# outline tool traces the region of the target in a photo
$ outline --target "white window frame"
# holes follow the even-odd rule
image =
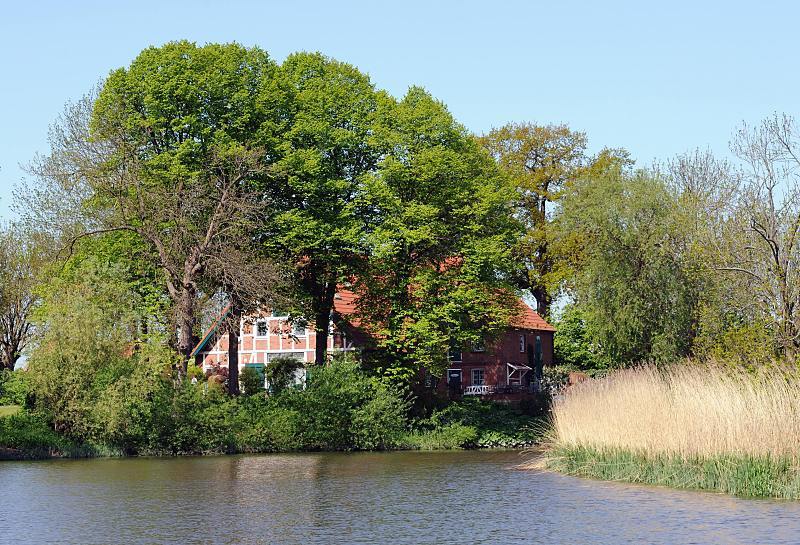
[[[474,386],[481,386],[486,384],[485,379],[485,368],[473,368],[470,372],[471,383],[470,384]],[[475,377],[477,372],[481,373],[480,374],[480,382],[476,382]]]
[[[460,382],[463,387],[463,370],[459,368],[460,369],[452,368],[448,368],[447,371],[447,383],[449,386],[450,382],[450,371],[458,371],[460,375]]]
[[[520,349],[520,353],[525,353],[526,351],[526,338],[525,334],[521,334],[519,335]]]
[[[299,337],[305,337],[307,334],[307,324],[303,321],[298,320],[292,324],[292,335]],[[298,325],[300,328],[302,329],[298,329]]]

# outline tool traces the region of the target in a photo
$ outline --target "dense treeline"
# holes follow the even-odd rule
[[[128,451],[204,451],[205,447],[183,449],[155,431],[204,412],[187,408],[196,401],[224,414],[204,383],[190,384],[188,357],[204,324],[225,305],[232,307],[226,330],[235,335],[240,317],[261,306],[286,308],[292,321],[314,323],[318,365],[329,359],[324,350],[336,287],[345,283],[359,294],[358,320],[375,334],[374,357],[361,363],[369,394],[370,417],[391,431],[407,408],[407,389],[423,367],[435,373],[446,368],[448,348],[488,342],[507,325],[518,293],[529,296],[541,314],[557,324],[556,360],[570,369],[599,370],[647,361],[670,362],[682,357],[713,357],[747,366],[777,359],[795,360],[800,340],[796,262],[798,257],[798,129],[792,119],[777,115],[754,127],[743,125],[733,138],[734,163],[699,151],[647,168],[638,168],[624,149],[606,149],[590,156],[587,136],[562,125],[509,124],[481,136],[471,135],[434,96],[414,86],[400,99],[378,88],[354,66],[314,53],[295,53],[279,64],[257,47],[176,42],[144,50],[129,66],[112,71],[96,90],[67,108],[50,130],[50,150],[29,166],[34,180],[16,193],[22,218],[0,232],[0,362],[10,370],[24,352],[30,357],[27,379],[4,381],[37,418],[72,440],[98,442]],[[227,392],[236,395],[253,377],[237,377],[233,365]],[[389,444],[379,437],[351,439],[354,447],[375,448]],[[200,427],[206,416],[180,424]],[[294,424],[307,431],[317,424]]]

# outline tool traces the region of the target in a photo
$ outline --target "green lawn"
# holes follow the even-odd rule
[[[20,411],[21,407],[18,405],[0,405],[0,417],[9,416],[15,414]]]

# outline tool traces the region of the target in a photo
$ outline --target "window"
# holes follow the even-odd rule
[[[261,320],[257,322],[256,335],[260,337],[264,337],[268,335],[268,326],[266,321],[265,320]]]
[[[457,362],[461,362],[462,360],[462,355],[461,350],[457,349],[451,348],[448,353],[448,358],[449,356],[450,361]]]
[[[472,369],[471,374],[471,380],[472,378],[471,385],[483,385],[485,384],[484,380],[485,376],[483,368],[478,368],[476,369]]]
[[[455,389],[459,389],[461,387],[462,371],[459,369],[447,369],[447,382],[450,387]]]
[[[479,341],[475,343],[474,343],[472,347],[472,351],[475,352],[484,352],[485,350],[485,344],[483,341]]]
[[[526,339],[524,334],[519,335],[519,345],[520,353],[525,353],[526,351]]]
[[[297,337],[306,336],[306,322],[301,320],[297,320],[292,325],[292,334]]]

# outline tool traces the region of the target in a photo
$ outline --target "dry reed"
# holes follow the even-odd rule
[[[773,368],[754,373],[712,365],[687,364],[661,369],[649,366],[617,372],[605,378],[587,381],[570,389],[553,402],[553,447],[563,450],[586,448],[602,451],[624,451],[647,457],[666,456],[684,459],[712,459],[728,456],[756,457],[785,460],[796,467],[800,458],[800,372]]]

